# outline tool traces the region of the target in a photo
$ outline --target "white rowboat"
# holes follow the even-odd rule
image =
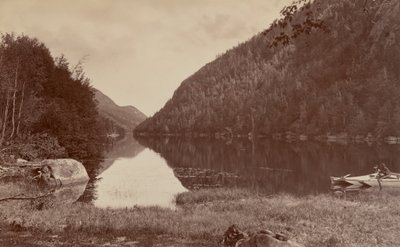
[[[395,173],[391,172],[390,174],[382,177],[378,181],[378,173],[374,173],[366,175],[358,176],[350,176],[350,174],[340,177],[330,177],[333,188],[340,188],[348,190],[366,189],[372,187],[391,188],[400,188],[400,173]]]

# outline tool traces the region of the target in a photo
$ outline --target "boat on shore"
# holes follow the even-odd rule
[[[374,173],[366,175],[358,176],[350,176],[350,174],[340,177],[330,177],[331,183],[331,188],[334,190],[342,189],[347,191],[352,190],[358,190],[367,189],[372,187],[381,188],[400,188],[400,173],[391,172],[391,173],[378,179],[378,173]]]

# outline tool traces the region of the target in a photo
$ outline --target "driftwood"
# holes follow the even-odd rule
[[[6,172],[10,170],[10,168],[8,168],[0,166],[0,170],[4,172]]]
[[[14,197],[1,198],[0,201],[0,202],[12,200],[32,200],[41,198],[46,197],[47,197],[53,194],[55,192],[51,192],[46,194],[36,196],[34,197],[29,197],[23,196],[25,197],[20,197],[19,195]]]
[[[10,177],[16,175],[18,173],[17,169],[13,169],[9,167],[6,167],[0,166],[0,179],[4,177]]]

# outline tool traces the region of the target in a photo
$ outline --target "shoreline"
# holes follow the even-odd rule
[[[0,202],[0,217],[4,219],[0,228],[1,244],[10,244],[29,239],[28,243],[35,247],[39,243],[43,246],[71,246],[78,244],[89,246],[139,246],[167,246],[158,244],[164,243],[170,246],[216,246],[222,239],[222,235],[231,224],[235,224],[245,231],[255,232],[261,229],[267,229],[287,235],[290,239],[306,246],[351,246],[362,244],[362,246],[396,246],[400,239],[398,235],[400,227],[397,223],[400,219],[398,212],[398,204],[400,200],[400,194],[380,193],[362,193],[349,197],[345,200],[326,194],[299,197],[283,194],[263,196],[245,190],[233,189],[207,189],[182,193],[177,196],[177,210],[154,207],[138,207],[123,209],[101,209],[87,203],[78,202],[65,207],[34,210],[23,207],[22,202]],[[7,240],[6,235],[26,236]]]
[[[224,140],[236,140],[246,139],[250,141],[270,140],[277,141],[285,141],[291,143],[316,142],[321,143],[353,144],[365,144],[369,145],[376,144],[382,144],[382,143],[391,145],[396,144],[400,144],[400,136],[374,136],[369,134],[367,135],[352,135],[344,134],[310,135],[289,132],[269,134],[267,135],[260,134],[254,135],[252,133],[246,134],[238,134],[214,133],[156,133],[140,132],[138,133],[134,133],[134,137],[139,138],[174,138],[197,139]]]

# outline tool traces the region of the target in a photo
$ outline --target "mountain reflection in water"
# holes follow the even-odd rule
[[[104,161],[99,164],[90,166],[96,168],[91,174],[91,182],[86,192],[88,196],[81,201],[91,201],[95,206],[105,208],[121,208],[139,206],[158,206],[170,208],[175,208],[174,198],[176,194],[187,191],[180,182],[174,175],[173,171],[158,154],[144,147],[131,137],[126,137],[125,139],[118,141],[106,155]]]
[[[166,165],[162,158],[152,151],[147,149],[142,152],[133,159],[128,159],[124,158],[115,160],[114,164],[100,175],[101,179],[98,183],[97,188],[97,200],[93,203],[98,207],[103,207],[120,208],[138,206],[157,206],[174,208],[174,196],[179,193],[186,191],[186,190],[175,176],[172,169]]]
[[[31,198],[28,200],[18,200],[10,201],[15,207],[24,208],[28,208],[38,210],[56,207],[64,207],[77,201],[84,192],[87,184],[87,182],[83,182],[74,184],[64,185],[58,187],[42,186],[33,181],[25,179],[21,179],[17,180],[5,181],[0,180],[0,198],[13,198],[17,197],[22,198]]]
[[[365,144],[331,144],[311,141],[305,142],[290,143],[265,139],[260,139],[253,143],[247,139],[236,139],[228,141],[219,139],[151,138],[141,138],[135,139],[129,137],[116,143],[106,156],[102,163],[90,166],[89,173],[92,179],[80,201],[90,202],[99,207],[120,208],[138,206],[159,206],[173,208],[175,195],[183,191],[214,187],[245,188],[264,194],[268,194],[284,192],[299,195],[315,194],[328,192],[330,188],[330,176],[340,176],[350,173],[354,175],[368,174],[373,171],[372,167],[379,162],[385,162],[392,171],[400,172],[400,145],[375,144],[370,146]]]
[[[247,188],[262,193],[276,193],[283,192],[301,195],[328,192],[330,187],[330,176],[340,176],[350,173],[355,175],[371,173],[374,165],[384,160],[392,171],[400,171],[400,158],[397,154],[400,150],[399,145],[384,145],[378,144],[370,146],[363,144],[350,144],[346,145],[317,142],[306,142],[290,143],[265,139],[257,140],[256,144],[246,139],[223,140],[174,138],[147,138],[137,138],[141,144],[152,149],[163,157],[186,188],[193,189],[208,187],[238,187]]]

